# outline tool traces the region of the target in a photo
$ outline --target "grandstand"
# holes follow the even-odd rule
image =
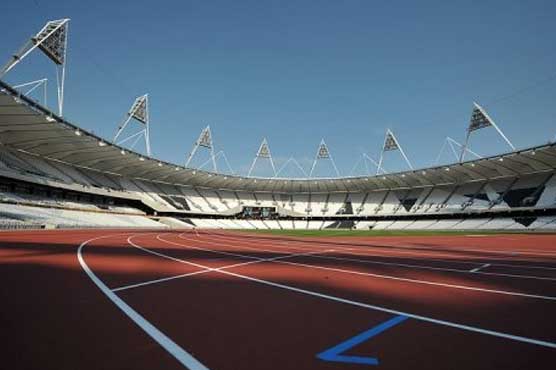
[[[0,224],[1,228],[24,227],[58,228],[63,227],[190,227],[236,229],[319,229],[340,228],[390,230],[464,230],[468,229],[523,230],[545,230],[556,228],[556,146],[551,144],[517,150],[481,106],[475,103],[467,138],[473,131],[487,127],[494,127],[513,150],[496,156],[464,161],[465,153],[477,154],[452,139],[461,149],[460,161],[451,165],[414,169],[393,132],[387,130],[376,174],[372,176],[341,177],[324,140],[320,143],[309,176],[305,178],[279,178],[267,141],[263,140],[247,176],[217,173],[211,132],[208,126],[202,131],[184,167],[153,158],[150,150],[148,93],[136,99],[112,141],[100,137],[62,118],[64,79],[58,78],[58,114],[30,98],[15,87],[0,81],[0,201],[2,205]],[[1,77],[38,46],[55,63],[64,78],[68,20],[50,21],[0,72]],[[382,166],[384,153],[398,150],[411,170],[397,173],[386,173]],[[213,172],[187,166],[197,149],[210,149]],[[330,160],[338,176],[329,178],[310,178],[319,160]],[[263,178],[250,176],[258,159],[270,160],[275,176]],[[147,154],[143,155],[123,144],[133,138],[145,140]],[[124,139],[125,130],[136,121],[142,130]]]
[[[403,230],[488,229],[546,230],[556,227],[555,205],[556,201],[556,147],[552,144],[518,150],[487,158],[477,159],[449,165],[375,176],[308,179],[260,178],[215,173],[164,162],[117,145],[86,131],[35,102],[4,82],[0,82],[0,118],[0,194],[2,227],[19,227],[23,224],[45,227],[94,227],[103,226],[138,227],[169,226],[238,229],[310,229],[339,228]]]

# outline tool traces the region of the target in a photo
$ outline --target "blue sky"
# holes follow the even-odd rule
[[[46,20],[71,17],[65,115],[71,121],[106,138],[112,137],[117,125],[135,97],[148,91],[151,100],[152,144],[155,157],[182,164],[202,128],[210,123],[217,150],[224,150],[235,171],[246,172],[262,138],[266,136],[278,165],[294,155],[307,169],[322,137],[326,140],[342,174],[348,174],[363,151],[377,159],[386,129],[392,128],[416,168],[432,165],[446,136],[463,141],[474,99],[481,103],[518,148],[545,143],[556,135],[556,3],[552,1],[135,1],[96,1],[92,3],[69,1],[22,1],[2,3],[3,32],[0,41],[0,60],[7,60]],[[54,81],[53,67],[38,51],[4,77],[10,84],[46,77]],[[508,149],[491,128],[475,133],[470,148],[486,156]],[[397,152],[388,153],[384,166],[391,171],[405,169],[403,161]],[[323,161],[317,168],[316,175],[332,175],[331,166]],[[267,175],[270,168],[262,162],[254,174]],[[283,174],[293,176],[300,174],[290,167]],[[203,152],[193,164],[204,162],[207,157]],[[452,161],[446,152],[442,162]]]

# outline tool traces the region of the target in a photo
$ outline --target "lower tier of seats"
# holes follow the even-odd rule
[[[548,217],[516,218],[484,218],[437,220],[421,220],[353,221],[353,229],[364,230],[487,230],[556,230],[556,216]],[[196,227],[214,229],[279,229],[296,230],[341,229],[350,228],[339,222],[329,221],[283,219],[279,220],[247,220],[204,218],[189,219]]]
[[[37,207],[12,204],[0,203],[0,229],[46,228],[161,228],[167,226],[148,217],[140,215],[135,215],[108,213],[80,211],[55,208]]]

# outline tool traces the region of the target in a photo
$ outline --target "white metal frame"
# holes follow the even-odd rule
[[[47,105],[48,78],[45,78],[41,79],[12,86],[17,89],[32,86],[31,88],[24,93],[24,96],[28,96],[34,91],[38,88],[42,86],[43,88],[43,106]]]
[[[379,175],[382,169],[383,174],[387,172],[382,168],[382,164],[384,159],[384,154],[387,150],[386,149],[386,145],[389,137],[393,139],[397,148],[388,150],[389,151],[395,150],[399,150],[402,156],[411,170],[414,169],[398,140],[394,134],[390,129],[387,129],[384,140],[381,152],[379,161],[377,167],[376,175]]]
[[[220,150],[220,151],[216,153],[215,158],[216,161],[219,157],[222,157],[224,159],[226,166],[227,166],[230,173],[230,174],[234,175],[236,173],[235,172],[231,166],[225,153],[223,150]],[[212,159],[210,158],[198,167],[198,169],[202,169],[212,161]]]
[[[210,126],[211,125],[207,125],[201,132],[198,138],[195,142],[193,148],[188,157],[185,163],[185,167],[189,167],[189,164],[199,148],[199,147],[208,149],[210,152],[210,159],[213,164],[213,171],[217,173],[217,167],[216,160],[214,152],[214,148]]]
[[[451,137],[447,136],[444,141],[434,163],[434,165],[439,165],[440,158],[444,151],[447,145],[448,145],[456,161],[459,161],[460,157],[460,152],[459,154],[455,147],[456,145],[461,151],[464,145],[455,140]],[[473,151],[466,147],[464,150],[479,159],[483,158],[482,156]]]
[[[55,60],[52,56],[48,55],[47,52],[42,49],[45,54],[55,63],[56,67],[57,92],[58,102],[58,111],[60,116],[63,116],[65,78],[67,55],[67,46],[69,26],[69,18],[47,22],[37,34],[28,40],[20,50],[15,54],[12,57],[0,71],[0,78],[1,78],[12,69],[35,49],[39,48],[57,32],[63,28],[63,39],[62,41],[63,45],[59,46],[63,54],[59,60]]]
[[[371,162],[374,166],[378,168],[378,162],[377,162],[366,153],[362,153],[361,156],[352,168],[349,174],[349,176],[353,176],[354,172],[362,161],[366,172],[365,171],[366,176],[371,174],[368,162]],[[386,172],[384,169],[382,170]]]
[[[128,111],[125,118],[119,126],[113,140],[116,145],[121,145],[135,138],[135,140],[129,148],[133,149],[140,139],[143,137],[145,141],[145,146],[147,154],[150,158],[151,154],[150,135],[150,123],[149,100],[148,94],[144,94],[144,95],[137,97]],[[125,138],[118,141],[118,140],[128,125],[132,120],[143,126],[141,130]],[[140,117],[137,113],[142,109],[144,109],[144,116]]]
[[[277,172],[275,166],[270,149],[269,145],[266,138],[263,138],[263,139],[255,156],[248,172],[247,176],[250,177],[256,163],[260,158],[269,160],[273,171],[274,176],[276,176]],[[265,150],[267,154],[265,154]]]
[[[324,139],[321,139],[321,141],[319,145],[309,173],[309,178],[312,178],[312,175],[316,167],[317,161],[322,159],[326,159],[330,160],[332,164],[337,176],[340,177],[340,174],[326,143],[325,143]],[[322,154],[322,150],[324,150],[326,154],[324,155]]]
[[[290,157],[278,170],[273,178],[277,178],[279,174],[283,171],[289,163],[293,163],[303,174],[305,177],[305,178],[309,177],[307,175],[307,173],[299,163],[294,157]]]
[[[511,148],[513,152],[516,150],[515,146],[511,142],[483,108],[477,103],[473,101],[474,108],[479,110],[481,114],[483,114],[491,126],[495,128],[498,133]],[[463,162],[465,154],[468,146],[471,133],[477,130],[471,130],[471,123],[468,127],[467,132],[466,139],[461,151],[460,158],[460,162]]]
[[[354,172],[357,168],[363,159],[365,167],[367,167],[366,170],[367,168],[366,174],[368,174],[368,167],[364,155],[362,154],[355,163],[353,167],[351,169],[348,175],[349,176],[353,176]]]
[[[367,153],[363,153],[363,156],[376,167],[378,168],[379,167],[379,163],[368,155]],[[387,173],[383,166],[382,169],[383,173]],[[369,171],[368,171],[369,173],[371,172]]]

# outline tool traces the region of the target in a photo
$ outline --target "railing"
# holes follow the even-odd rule
[[[11,230],[32,229],[44,229],[46,225],[42,224],[34,223],[30,223],[14,221],[15,222],[9,221],[0,221],[0,230]]]

